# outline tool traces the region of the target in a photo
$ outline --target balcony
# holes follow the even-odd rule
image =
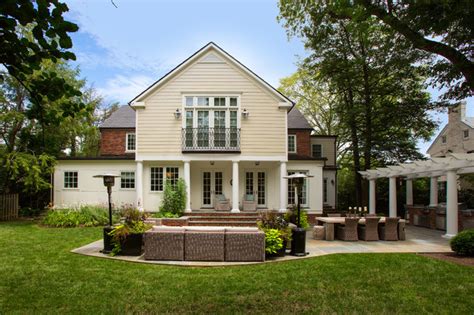
[[[182,128],[182,153],[205,153],[210,152],[217,153],[215,152],[228,153],[240,153],[240,129],[236,128],[216,128],[202,127],[198,128]]]

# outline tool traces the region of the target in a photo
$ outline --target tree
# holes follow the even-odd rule
[[[69,50],[72,46],[72,41],[68,34],[79,30],[77,25],[64,19],[62,15],[69,10],[67,5],[57,0],[43,0],[39,1],[21,0],[2,0],[0,4],[0,62],[6,69],[8,74],[16,79],[31,96],[34,106],[41,110],[47,101],[55,101],[65,96],[69,97],[80,96],[80,91],[69,84],[54,72],[42,72],[39,76],[31,77],[34,71],[38,71],[44,61],[49,60],[55,63],[60,60],[75,60],[75,55]],[[63,112],[69,116],[74,116],[76,112],[83,108],[84,104],[64,104]],[[5,79],[5,74],[0,74],[0,82]]]
[[[423,52],[407,49],[410,44],[401,36],[382,23],[373,18],[363,21],[341,20],[330,15],[320,15],[316,14],[309,14],[303,25],[294,21],[285,23],[290,26],[289,33],[301,36],[305,43],[305,47],[312,53],[304,60],[303,67],[316,74],[315,79],[325,83],[336,96],[336,111],[339,122],[347,132],[349,139],[349,156],[352,161],[350,168],[354,175],[355,191],[355,203],[361,205],[364,195],[362,181],[359,171],[422,157],[417,150],[416,143],[418,139],[428,139],[432,134],[435,126],[427,111],[434,108],[429,99],[429,94],[425,92],[426,69],[416,63],[425,56]],[[290,17],[299,21],[299,17]]]
[[[404,39],[410,43],[410,47],[404,47],[407,51],[416,48],[434,56],[431,61],[431,74],[436,84],[441,87],[448,87],[448,92],[444,95],[444,99],[462,99],[474,94],[474,73],[473,24],[474,8],[471,2],[462,0],[418,1],[366,0],[344,1],[302,1],[280,0],[280,18],[285,19],[285,27],[296,32],[320,27],[320,22],[329,17],[335,20],[344,21],[351,21],[355,23],[363,23],[375,17],[396,32],[403,35]]]
[[[298,108],[309,121],[315,130],[316,134],[325,135],[338,135],[336,146],[338,157],[342,157],[347,149],[348,138],[345,126],[341,124],[337,112],[338,96],[331,91],[327,82],[318,78],[318,73],[312,73],[301,64],[297,71],[288,77],[281,79],[279,90],[296,102]]]

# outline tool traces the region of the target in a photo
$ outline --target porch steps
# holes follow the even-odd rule
[[[216,216],[223,217],[249,217],[247,216],[254,217],[258,217],[259,213],[259,212],[243,212],[234,213],[227,211],[215,211],[195,210],[191,211],[193,212],[185,213],[184,215],[189,217],[200,216],[212,217]]]
[[[194,211],[185,215],[188,216],[188,225],[191,226],[249,226],[254,227],[259,217],[258,212],[242,212],[238,213],[209,211]]]
[[[236,226],[255,227],[256,225],[256,219],[254,222],[253,220],[249,221],[215,221],[217,220],[211,221],[198,220],[194,221],[189,221],[188,224],[190,226]]]

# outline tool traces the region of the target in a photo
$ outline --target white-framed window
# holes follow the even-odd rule
[[[291,153],[295,153],[297,152],[296,143],[296,135],[288,135],[288,152]]]
[[[168,179],[174,187],[176,185],[179,177],[179,167],[151,167],[150,172],[150,191],[157,192],[161,192],[164,188],[164,182]]]
[[[327,203],[328,197],[328,180],[329,179],[325,178],[323,180],[323,203]]]
[[[78,172],[76,171],[65,171],[64,174],[64,183],[63,187],[67,189],[73,189],[78,188]]]
[[[447,140],[447,136],[445,135],[444,134],[441,138],[441,140],[442,144],[446,144]]]
[[[321,158],[323,157],[322,146],[321,144],[312,144],[312,157],[317,158]]]
[[[287,200],[289,205],[295,205],[296,203],[295,189],[293,183],[292,185],[291,180],[288,180],[288,200]],[[307,195],[308,187],[308,181],[307,177],[304,181],[302,191],[301,206],[306,207],[308,206],[308,197],[307,199],[308,193]],[[288,175],[291,175],[296,173],[307,174],[308,174],[308,170],[304,170],[300,171],[288,171]]]
[[[122,171],[121,174],[121,189],[135,189],[135,172],[133,171]]]
[[[467,129],[465,130],[463,130],[463,139],[468,139],[469,137],[469,130]]]
[[[126,133],[126,151],[129,152],[134,152],[136,149],[136,138],[135,133]]]

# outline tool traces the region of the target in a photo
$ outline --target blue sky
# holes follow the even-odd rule
[[[290,75],[296,70],[295,62],[306,53],[299,39],[288,39],[284,29],[276,20],[278,13],[277,1],[267,0],[208,0],[204,1],[178,0],[113,0],[118,7],[114,7],[110,0],[72,0],[66,1],[70,9],[67,18],[77,23],[81,29],[73,35],[74,51],[77,57],[75,64],[79,66],[84,76],[108,102],[116,101],[125,104],[140,92],[208,42],[213,41],[231,54],[271,84],[277,87],[280,78]],[[441,124],[440,129],[446,123],[447,114],[433,114]],[[468,102],[468,114],[474,117],[473,102],[471,98]],[[419,143],[420,150],[424,153],[430,143]],[[433,97],[437,98],[438,92],[431,90]]]

